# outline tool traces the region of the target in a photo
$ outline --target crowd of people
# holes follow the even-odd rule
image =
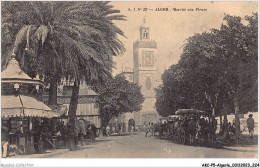
[[[219,133],[220,140],[221,139],[222,139],[228,142],[230,142],[232,138],[236,133],[236,128],[234,120],[233,123],[226,121],[225,123],[224,121],[222,128]],[[254,130],[255,124],[254,119],[251,117],[254,115],[250,114],[249,113],[249,117],[246,121],[247,128],[249,135],[249,140],[252,141],[253,139]],[[240,128],[239,128],[241,133],[245,131]],[[240,122],[239,126],[242,124]]]
[[[155,124],[153,122],[149,122],[148,125],[146,124],[143,125],[143,129],[145,133],[145,137],[154,136],[155,134]]]
[[[42,121],[37,119],[34,123],[34,129],[33,133],[34,141],[34,148],[36,153],[44,153],[44,149],[49,149],[54,147],[53,140],[55,140],[56,145],[55,147],[62,148],[70,148],[69,137],[73,137],[75,144],[83,146],[85,143],[85,139],[89,139],[91,143],[92,142],[95,142],[95,139],[97,135],[98,130],[96,126],[87,121],[83,120],[85,119],[80,119],[75,122],[74,131],[73,133],[71,128],[72,126],[70,122],[68,122],[65,126],[64,121],[56,120],[50,120],[46,119]]]
[[[74,132],[70,131],[72,130],[71,128],[72,126],[70,122],[69,121],[65,127],[65,125],[63,121],[59,123],[58,130],[57,134],[59,138],[58,139],[63,142],[64,147],[66,148],[70,148],[69,137],[73,137],[74,139],[75,144],[78,145],[84,146],[85,145],[85,141],[86,139],[90,140],[91,143],[95,142],[95,138],[98,136],[99,132],[95,124],[91,124],[90,122],[84,120],[84,119],[80,119],[76,121],[74,128]]]

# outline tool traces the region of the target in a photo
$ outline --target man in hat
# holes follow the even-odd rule
[[[253,139],[254,127],[254,119],[251,117],[254,115],[250,114],[248,119],[247,120],[247,124],[250,137],[250,139]]]
[[[106,136],[110,136],[110,127],[111,126],[107,125],[106,130]]]
[[[85,124],[85,120],[82,118],[77,121],[77,122],[79,130],[78,137],[80,141],[81,146],[84,146],[84,137],[86,134]]]
[[[149,128],[148,125],[145,124],[144,128],[145,130],[145,134],[146,132],[145,136],[146,138],[149,132]]]
[[[6,158],[7,156],[8,143],[9,137],[9,130],[6,126],[2,126],[1,133],[1,141],[2,155],[3,158]]]
[[[216,136],[217,124],[218,124],[217,120],[213,114],[212,119],[212,133],[211,131],[212,135],[212,140],[216,141],[214,140],[216,140]]]
[[[91,124],[90,129],[90,131],[91,135],[90,133],[91,137],[91,142],[95,142],[96,134],[97,130],[97,126],[96,128],[95,124]]]

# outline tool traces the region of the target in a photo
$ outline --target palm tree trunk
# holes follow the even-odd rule
[[[70,133],[69,138],[68,136],[68,140],[70,145],[70,150],[75,150],[76,148],[75,141],[74,137],[75,139],[75,127],[76,115],[78,100],[79,88],[80,82],[77,80],[75,80],[72,92],[71,101],[70,99],[69,113],[68,111],[69,118],[69,122],[71,125],[70,130],[68,130]]]
[[[58,76],[56,73],[51,80],[50,85],[49,94],[48,105],[57,105],[57,97],[58,81]]]

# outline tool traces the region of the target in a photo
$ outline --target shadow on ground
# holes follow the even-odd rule
[[[108,139],[97,139],[99,140],[95,140],[94,144],[97,143],[103,142],[112,141]],[[94,143],[90,143],[88,144],[92,144]]]
[[[88,149],[94,148],[94,147],[86,145],[84,146],[76,147],[76,150],[75,151],[83,150]]]
[[[154,137],[160,140],[163,140],[176,144],[190,146],[195,146],[208,148],[223,149],[234,151],[249,152],[257,152],[258,150],[258,135],[256,135],[255,134],[254,139],[251,140],[249,136],[250,135],[246,135],[242,134],[240,138],[240,139],[239,143],[235,143],[235,140],[233,139],[228,142],[221,141],[209,142],[206,144],[192,144],[194,145],[187,144],[183,144],[175,142],[171,140],[166,137],[159,138],[159,136],[156,136]]]
[[[121,134],[117,133],[112,134],[109,136],[124,136],[137,135],[139,133],[134,133],[136,132],[132,133],[119,133]]]

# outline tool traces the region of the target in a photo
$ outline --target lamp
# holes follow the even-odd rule
[[[39,85],[36,85],[36,90],[38,93],[39,89]]]
[[[39,74],[37,72],[36,76],[36,80],[40,80]]]
[[[14,89],[17,91],[19,88],[19,84],[17,83],[14,84]]]
[[[39,74],[37,73],[35,78],[33,79],[36,80],[40,80]],[[37,83],[36,87],[37,93],[39,90],[39,85]]]

